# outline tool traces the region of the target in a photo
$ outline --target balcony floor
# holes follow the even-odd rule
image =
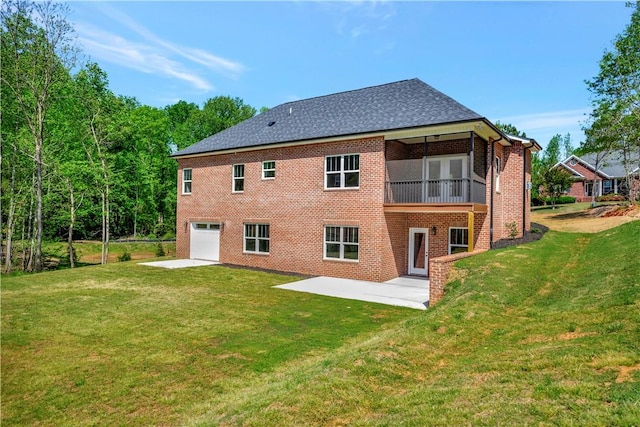
[[[467,212],[488,213],[488,207],[486,204],[472,203],[389,203],[383,205],[384,212],[395,213],[448,213]]]

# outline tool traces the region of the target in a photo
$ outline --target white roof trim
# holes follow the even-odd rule
[[[601,169],[597,169],[592,165],[581,158],[573,154],[563,161],[558,163],[561,163],[566,167],[570,169],[570,167],[564,162],[568,162],[571,158],[577,159],[576,160],[584,165],[589,169],[602,176],[605,178],[610,179],[611,179],[615,178],[611,176],[606,173],[602,170]]]
[[[557,164],[553,166],[554,168],[561,165],[562,166],[570,171],[574,174],[580,177],[585,178],[587,178],[586,177],[572,168],[568,165],[562,162],[558,162]]]

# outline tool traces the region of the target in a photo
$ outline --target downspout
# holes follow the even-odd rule
[[[491,156],[490,160],[491,164],[490,172],[491,170],[490,189],[490,249],[493,249],[494,222],[494,179],[495,149],[495,141],[490,141],[491,145]]]
[[[495,143],[503,139],[504,139],[502,132],[498,131],[500,138],[494,141],[490,141],[491,143],[491,166],[490,195],[490,249],[493,249],[494,223],[494,182],[495,178],[494,174],[495,160]]]

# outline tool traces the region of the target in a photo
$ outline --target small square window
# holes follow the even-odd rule
[[[454,227],[449,229],[449,254],[452,254],[464,252],[468,252],[468,228]]]
[[[325,226],[325,234],[324,257],[326,259],[331,259],[355,261],[359,259],[359,227],[335,226]]]
[[[328,189],[351,188],[358,188],[360,172],[359,167],[359,154],[351,154],[349,155],[327,156],[325,162],[325,188]]]
[[[270,248],[270,224],[245,224],[244,237],[244,253],[256,253],[269,254]]]
[[[270,179],[274,179],[275,177],[275,171],[276,165],[275,161],[264,161],[262,164],[262,179],[265,180]]]

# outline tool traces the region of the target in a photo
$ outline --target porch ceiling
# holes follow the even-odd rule
[[[488,207],[486,204],[470,203],[455,203],[445,204],[423,203],[394,203],[392,204],[383,204],[384,212],[393,213],[454,213],[465,212],[488,213]]]
[[[468,122],[444,124],[433,126],[418,128],[399,130],[387,133],[385,136],[385,140],[399,140],[406,143],[423,143],[425,135],[431,141],[435,141],[437,136],[438,141],[463,138],[468,138],[471,131],[487,141],[492,140],[497,141],[501,144],[506,146],[510,145],[509,141],[501,136],[493,127],[483,120],[477,120]]]

